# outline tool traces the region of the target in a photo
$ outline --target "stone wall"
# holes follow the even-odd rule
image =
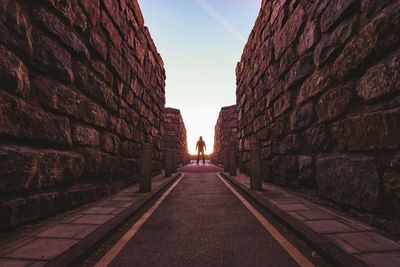
[[[213,162],[216,164],[224,164],[224,152],[232,143],[235,143],[235,150],[237,150],[238,141],[237,130],[238,125],[237,116],[237,105],[230,106],[221,108],[217,122],[215,128],[213,157]]]
[[[164,144],[165,149],[177,149],[177,162],[178,166],[187,164],[188,158],[188,149],[186,128],[181,115],[180,110],[172,108],[167,108],[166,110]]]
[[[297,188],[311,188],[321,195],[345,207],[377,214],[382,218],[400,218],[400,33],[400,2],[395,0],[318,0],[314,1],[298,0],[264,0],[260,13],[237,68],[237,102],[239,111],[240,161],[243,169],[248,171],[250,142],[257,140],[262,143],[263,179],[282,185]]]
[[[138,180],[141,143],[151,142],[154,148],[153,159],[153,172],[160,172],[163,162],[162,146],[165,75],[162,62],[143,20],[137,0],[40,0],[36,1],[16,0],[0,0],[0,211],[0,227],[11,227],[27,221],[35,220],[89,202],[119,189]]]

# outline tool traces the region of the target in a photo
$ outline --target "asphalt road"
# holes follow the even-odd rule
[[[191,165],[182,170],[186,175],[181,181],[171,192],[138,231],[115,257],[109,266],[281,266],[299,266],[293,259],[254,216],[217,176],[218,168],[211,166],[201,166]],[[301,246],[300,250],[311,256],[311,251]],[[294,241],[302,246],[300,241]]]

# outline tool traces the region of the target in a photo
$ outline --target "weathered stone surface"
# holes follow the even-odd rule
[[[61,209],[61,202],[58,193],[45,193],[23,198],[18,198],[10,200],[1,204],[0,209],[3,211],[0,214],[0,218],[2,223],[1,226],[3,228],[9,228],[21,224],[25,222],[36,220],[42,217],[50,216]]]
[[[100,4],[99,0],[79,0],[79,1],[82,6],[84,10],[88,16],[92,25],[95,26],[96,26],[98,21],[100,17]]]
[[[319,66],[336,56],[337,51],[342,48],[344,44],[348,41],[352,34],[354,30],[355,20],[356,22],[356,17],[347,20],[343,22],[335,29],[333,33],[322,38],[321,42],[317,45],[315,49],[314,60],[316,66]]]
[[[89,42],[95,49],[100,56],[104,59],[108,58],[107,57],[107,45],[105,41],[103,39],[96,31],[92,30],[90,33],[90,37]]]
[[[304,11],[301,5],[298,5],[298,6],[294,11],[288,20],[285,25],[275,36],[274,41],[273,39],[275,50],[275,58],[279,58],[279,57],[282,53],[286,47],[287,47],[295,40],[299,33],[299,30],[304,21]]]
[[[79,124],[75,125],[74,125],[72,137],[73,141],[80,145],[84,145],[96,147],[99,146],[100,142],[99,132],[96,130],[92,128]]]
[[[299,91],[299,93],[297,99],[297,103],[300,104],[317,95],[323,92],[328,89],[332,82],[331,71],[329,68],[325,68],[313,73],[303,84]]]
[[[291,118],[291,129],[295,130],[297,129],[301,129],[308,126],[313,122],[315,117],[314,108],[313,104],[311,102],[301,106],[294,111]]]
[[[119,154],[120,146],[120,140],[117,136],[113,134],[106,133],[101,135],[101,148],[106,152],[108,152],[114,154]]]
[[[393,156],[393,157],[390,164],[390,168],[388,169],[384,175],[383,180],[383,184],[384,188],[385,196],[390,202],[392,207],[395,208],[395,212],[400,215],[400,154],[397,154]]]
[[[329,127],[326,125],[322,124],[320,125],[314,126],[309,128],[305,131],[303,132],[302,136],[308,146],[306,147],[308,148],[312,151],[316,152],[325,151],[332,145],[332,142],[329,131]]]
[[[63,145],[67,145],[71,144],[71,137],[69,120],[64,117],[56,116],[45,112],[39,108],[31,105],[22,100],[4,94],[0,92],[0,135],[5,135],[20,138],[27,138],[33,140],[49,142]]]
[[[21,96],[26,97],[30,94],[30,83],[28,75],[28,70],[20,59],[0,44],[0,81],[1,85],[4,89]]]
[[[112,90],[110,86],[109,86],[104,82],[99,79],[96,75],[87,68],[80,64],[75,65],[75,74],[77,83],[83,90],[87,92],[93,97],[97,100],[104,104],[110,110],[116,112],[118,111],[118,100]]]
[[[378,207],[380,202],[379,189],[379,177],[377,169],[375,165],[375,158],[366,156],[344,155],[334,156],[318,159],[316,163],[316,179],[318,186],[318,190],[321,196],[328,198],[340,204],[349,205],[358,208],[373,211]]]
[[[77,154],[66,152],[60,152],[53,150],[39,150],[27,147],[9,146],[0,146],[0,178],[0,192],[14,192],[22,190],[42,189],[56,186],[71,185],[79,179],[83,171],[84,161],[83,157]]]
[[[332,1],[327,7],[321,17],[321,31],[324,32],[328,31],[351,6],[352,5],[356,3],[356,0],[338,0],[336,1]]]
[[[362,79],[357,89],[357,93],[359,97],[366,101],[369,101],[384,97],[389,94],[398,93],[400,92],[400,52],[398,52],[386,62],[376,65],[368,70]]]
[[[11,46],[17,47],[20,51],[29,56],[31,56],[33,52],[32,38],[32,34],[31,27],[29,23],[18,2],[14,0],[1,0],[0,3],[0,34],[2,37],[0,42],[4,44],[6,47]]]
[[[297,47],[298,54],[302,54],[312,47],[317,41],[319,37],[316,24],[314,21],[308,21],[306,25],[304,31],[299,40],[299,43]]]
[[[393,30],[400,27],[400,3],[395,1],[394,3],[383,10],[365,26],[360,31],[344,48],[342,53],[334,63],[333,67],[336,73],[338,79],[343,79],[362,66],[371,54],[394,46],[400,42],[400,36]]]
[[[313,158],[310,156],[299,156],[298,161],[298,173],[299,171],[298,178],[301,183],[306,183],[313,182],[315,175],[314,171]]]
[[[52,80],[40,76],[35,78],[33,82],[34,90],[38,97],[42,105],[51,108],[57,112],[72,116],[77,119],[100,126],[105,127],[107,123],[108,116],[105,110],[82,95],[72,89]]]
[[[35,43],[34,58],[37,63],[46,71],[52,72],[60,78],[65,82],[72,82],[74,78],[73,76],[71,58],[70,54],[58,44],[53,40],[46,36],[40,32],[35,32]]]
[[[163,139],[163,145],[165,149],[169,149],[175,151],[176,151],[176,163],[172,162],[172,164],[181,165],[185,165],[188,160],[188,153],[187,134],[185,126],[180,110],[172,108],[167,108],[166,111],[164,120],[165,124],[165,131]]]
[[[273,159],[272,162],[272,178],[273,182],[283,186],[296,187],[299,185],[298,174],[298,160],[296,156],[280,156]]]
[[[335,88],[329,91],[325,94],[321,96],[317,103],[316,107],[316,111],[319,119],[319,121],[325,121],[334,119],[343,114],[348,106],[352,98],[353,94],[353,86],[354,85],[350,84],[339,88]]]
[[[279,116],[288,110],[291,106],[291,98],[292,94],[289,92],[287,92],[276,100],[274,104],[274,116],[277,117]]]
[[[34,11],[34,19],[39,22],[45,27],[52,33],[57,36],[63,43],[72,49],[76,53],[83,56],[87,59],[91,58],[89,52],[86,47],[76,34],[71,28],[66,26],[62,21],[52,14],[43,8],[39,8]]]
[[[152,169],[154,175],[159,174],[163,166],[163,147],[165,103],[165,73],[162,60],[144,23],[137,1],[87,0],[40,0],[32,4],[22,1],[0,0],[0,120],[0,137],[3,148],[0,154],[0,192],[7,192],[7,203],[1,203],[0,227],[12,227],[21,223],[42,218],[96,199],[106,193],[116,192],[104,188],[117,183],[120,188],[139,180],[140,147],[143,142],[151,142],[153,150]],[[41,196],[42,189],[50,194]]]
[[[400,94],[399,75],[399,52],[400,36],[397,30],[400,26],[400,2],[393,0],[341,0],[295,1],[278,0],[262,2],[260,13],[236,69],[237,82],[236,99],[238,118],[237,138],[239,166],[245,172],[249,172],[250,142],[261,141],[262,163],[265,180],[295,187],[300,185],[316,191],[315,161],[319,159],[333,159],[335,164],[342,158],[351,160],[339,168],[346,176],[346,182],[341,182],[331,198],[350,209],[367,209],[371,212],[378,212],[387,219],[399,218],[398,210],[400,194],[396,186],[398,172],[391,169],[389,160],[400,151],[399,121]],[[370,172],[365,186],[361,186],[355,197],[345,195],[357,189],[356,184],[362,181],[362,163],[354,153],[364,153],[366,158],[376,157],[373,173]],[[373,195],[365,207],[361,205],[364,195]],[[332,174],[325,178],[333,186],[337,178]],[[340,192],[341,188],[353,183],[351,190]],[[384,191],[385,178],[389,190]],[[287,177],[274,179],[274,170],[278,177]],[[292,158],[297,158],[296,164]]]
[[[215,128],[214,142],[214,146],[212,158],[213,162],[217,164],[223,164],[226,162],[225,159],[226,154],[225,151],[233,148],[230,146],[234,145],[235,157],[235,162],[237,159],[237,153],[239,144],[237,140],[238,136],[237,127],[238,129],[237,108],[236,104],[231,106],[223,107],[220,112]]]
[[[117,49],[120,49],[121,47],[122,38],[121,37],[110,18],[105,11],[102,11],[101,16],[101,21],[104,28],[105,28],[108,35],[109,41],[110,39]]]
[[[292,67],[289,71],[289,72],[286,78],[285,88],[288,90],[295,88],[296,88],[299,82],[305,78],[313,72],[315,68],[312,58],[310,55],[306,55],[302,57],[292,66]]]
[[[343,150],[356,151],[378,149],[395,149],[400,147],[400,131],[398,130],[400,126],[400,109],[386,112],[378,112],[369,114],[361,115],[344,120],[332,125],[332,134],[337,141],[340,149]]]

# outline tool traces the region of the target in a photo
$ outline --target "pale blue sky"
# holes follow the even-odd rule
[[[262,0],[139,0],[144,17],[158,50],[164,61],[167,78],[166,93],[167,106],[180,109],[187,128],[189,148],[190,153],[194,153],[196,141],[201,134],[204,138],[208,148],[207,152],[212,152],[214,137],[214,128],[221,107],[235,104],[236,100],[235,92],[236,86],[235,68],[237,63],[240,59],[245,43],[257,17]]]

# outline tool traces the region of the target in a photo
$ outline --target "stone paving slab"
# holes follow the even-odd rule
[[[97,232],[106,233],[98,230],[105,227],[111,221],[117,221],[123,212],[126,212],[153,195],[164,187],[175,178],[164,178],[162,175],[152,178],[153,191],[149,193],[139,193],[139,184],[137,184],[122,191],[117,194],[87,205],[59,219],[51,218],[42,222],[43,227],[40,227],[34,232],[16,237],[15,241],[0,248],[0,266],[44,266],[67,251],[78,245],[90,236],[96,235]]]
[[[302,224],[332,243],[340,249],[358,259],[368,266],[380,266],[384,267],[388,266],[395,267],[400,266],[400,243],[390,239],[379,233],[379,231],[370,226],[349,217],[347,217],[332,210],[315,203],[309,201],[288,191],[281,187],[267,182],[263,182],[263,191],[250,191],[265,200],[271,205],[292,218],[297,224]],[[250,177],[238,171],[238,175],[234,177],[230,176],[225,172],[224,175],[234,180],[249,190],[250,190]]]

